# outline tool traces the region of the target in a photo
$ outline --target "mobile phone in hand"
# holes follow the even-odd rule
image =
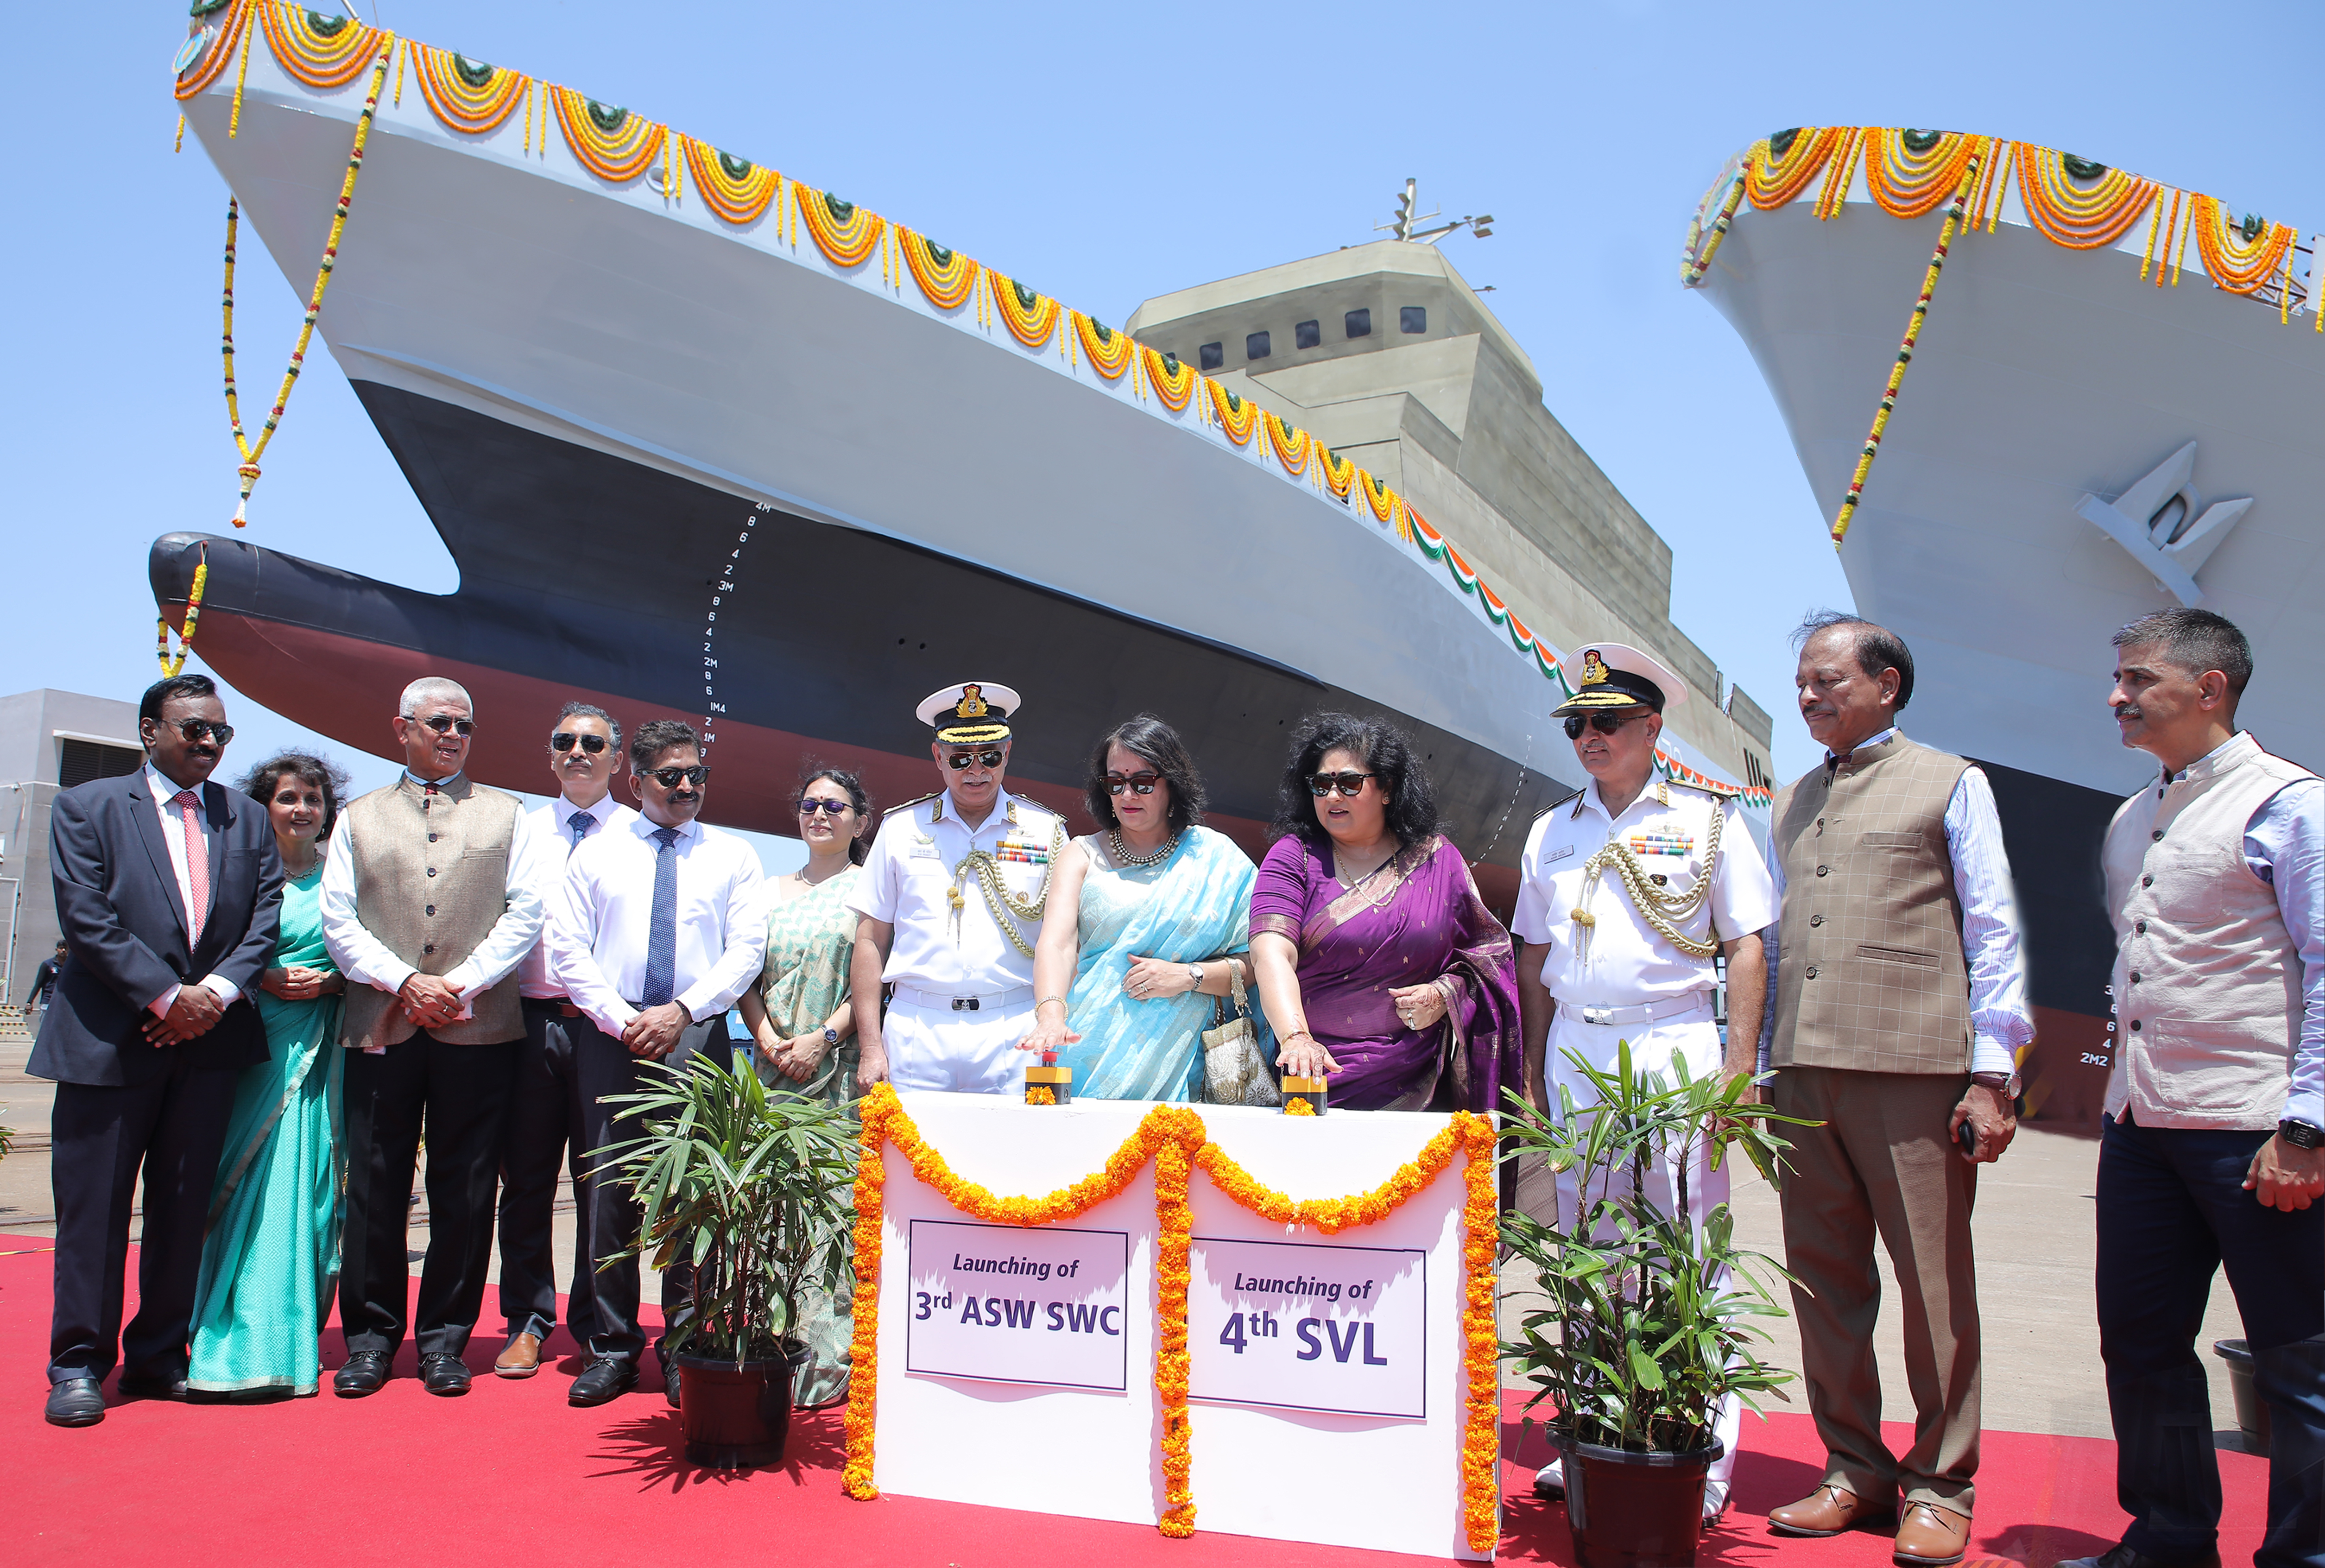
[[[1964,1153],[1974,1159],[1978,1152],[1978,1138],[1974,1124],[1967,1118],[1955,1130],[1954,1138]]]

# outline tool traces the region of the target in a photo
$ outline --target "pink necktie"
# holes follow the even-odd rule
[[[190,895],[188,914],[190,947],[199,942],[206,918],[209,883],[207,842],[200,812],[200,798],[191,790],[179,792],[173,801],[181,809]]]

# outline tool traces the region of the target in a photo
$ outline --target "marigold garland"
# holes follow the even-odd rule
[[[1024,1102],[1030,1106],[1054,1106],[1056,1102],[1055,1095],[1050,1088],[1041,1085],[1034,1085],[1027,1088],[1024,1094]]]
[[[1172,355],[1141,348],[1143,367],[1148,385],[1161,402],[1174,413],[1185,411],[1192,402],[1198,373]]]
[[[1756,143],[1747,162],[1747,191],[1754,207],[1765,210],[1782,207],[1795,199],[1841,147],[1846,135],[1845,127],[1795,130]],[[1785,143],[1780,150],[1775,144],[1780,140]]]
[[[1270,446],[1287,473],[1296,477],[1307,473],[1311,455],[1311,439],[1306,431],[1291,426],[1280,414],[1269,413],[1264,421]]]
[[[834,266],[845,269],[862,264],[879,246],[887,227],[882,218],[866,209],[793,181],[792,186],[795,207],[820,250]]]
[[[1282,1113],[1287,1116],[1314,1118],[1317,1114],[1309,1099],[1296,1096],[1285,1099]]]
[[[736,226],[748,225],[762,217],[781,191],[782,179],[778,172],[756,165],[691,138],[684,138],[684,158],[698,194],[715,215]]]
[[[1357,487],[1376,520],[1385,524],[1394,524],[1401,503],[1399,496],[1376,477],[1359,469]]]
[[[1497,1221],[1494,1131],[1489,1120],[1461,1111],[1414,1156],[1373,1191],[1341,1199],[1298,1201],[1263,1186],[1210,1142],[1201,1117],[1190,1108],[1160,1104],[1149,1111],[1099,1172],[1040,1198],[1004,1198],[960,1178],[924,1140],[892,1087],[884,1082],[860,1101],[859,1164],[855,1191],[857,1277],[843,1485],[848,1496],[865,1501],[879,1496],[875,1482],[878,1313],[885,1232],[885,1143],[894,1146],[920,1180],[961,1212],[987,1222],[1027,1226],[1069,1220],[1124,1192],[1150,1159],[1154,1163],[1157,1222],[1156,1392],[1162,1413],[1165,1507],[1157,1528],[1167,1536],[1193,1535],[1187,1311],[1192,1213],[1188,1193],[1191,1171],[1200,1167],[1222,1194],[1264,1220],[1314,1227],[1327,1234],[1382,1220],[1442,1174],[1457,1151],[1468,1154],[1463,1218],[1464,1360],[1468,1389],[1461,1465],[1465,1531],[1472,1549],[1490,1553],[1496,1540],[1498,1511],[1498,1342],[1494,1313]]]
[[[1261,416],[1258,406],[1223,387],[1218,382],[1205,378],[1211,409],[1222,431],[1237,445],[1248,445]]]
[[[345,16],[329,16],[292,5],[266,4],[260,7],[259,15],[268,43],[279,65],[296,80],[311,88],[321,90],[342,87],[360,74],[390,35]]]
[[[2268,283],[2297,239],[2292,227],[2282,224],[2265,224],[2260,234],[2250,240],[2244,239],[2218,199],[2200,194],[2194,197],[2191,226],[2195,229],[2197,245],[2205,273],[2219,288],[2240,294],[2252,294]]]
[[[248,25],[257,0],[237,0],[222,24],[212,33],[206,51],[181,74],[174,87],[174,97],[181,101],[193,97],[208,88],[224,70],[243,41],[244,29]]]
[[[2147,208],[2157,190],[2156,183],[2112,169],[2101,172],[2088,190],[2077,185],[2069,173],[2067,154],[2020,143],[2015,149],[2019,188],[2029,222],[2054,242],[2068,248],[2092,249],[2115,244]]]
[[[1873,128],[1865,133],[1870,145],[1864,165],[1870,193],[1885,212],[1902,219],[1919,218],[1942,204],[1959,182],[1971,157],[1981,150],[1981,138],[1966,135]]]
[[[600,104],[566,88],[554,87],[551,94],[569,149],[586,170],[610,182],[624,183],[644,172],[662,152],[666,128],[621,107]]]
[[[419,42],[412,47],[417,57],[415,75],[424,101],[441,122],[460,132],[480,135],[496,130],[514,114],[521,98],[528,107],[525,141],[530,150],[530,100],[533,83],[531,78]]]
[[[1070,312],[1075,336],[1082,351],[1088,357],[1094,369],[1108,380],[1119,379],[1132,366],[1137,346],[1126,334],[1110,329],[1079,311]]]
[[[191,581],[178,650],[173,658],[170,645],[170,627],[165,615],[157,615],[157,658],[164,679],[172,679],[181,673],[190,652],[197,630],[199,612],[206,589],[208,574],[208,542],[200,543],[197,567]]]
[[[1343,500],[1348,497],[1356,471],[1354,462],[1319,442],[1313,448],[1319,477],[1326,488],[1336,496]]]
[[[986,274],[989,294],[1005,327],[1017,340],[1028,348],[1040,348],[1048,344],[1055,331],[1062,310],[1056,301],[1035,292],[1017,281],[987,267]]]
[[[894,228],[907,267],[929,302],[939,310],[951,311],[969,302],[975,294],[981,272],[980,264],[962,255],[938,245],[925,236],[898,224]]]

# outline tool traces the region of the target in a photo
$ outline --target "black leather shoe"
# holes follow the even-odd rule
[[[607,1403],[635,1387],[639,1380],[639,1369],[634,1360],[610,1356],[600,1356],[592,1359],[569,1389],[569,1405],[579,1407],[593,1406]]]
[[[665,1358],[661,1360],[664,1391],[668,1406],[672,1409],[681,1408],[681,1388],[680,1370],[675,1361]]]
[[[181,1401],[187,1398],[188,1387],[185,1371],[124,1373],[117,1382],[117,1392],[125,1398],[173,1400]]]
[[[52,1385],[46,1401],[44,1417],[49,1424],[67,1427],[95,1425],[104,1419],[105,1410],[100,1381],[96,1378],[84,1377],[67,1379]]]
[[[351,1353],[333,1378],[334,1392],[341,1396],[358,1397],[377,1392],[391,1377],[391,1359],[387,1352],[376,1350],[358,1350]]]
[[[446,1351],[422,1355],[420,1364],[420,1376],[426,1392],[439,1396],[452,1396],[467,1394],[471,1385],[471,1375],[461,1359]]]

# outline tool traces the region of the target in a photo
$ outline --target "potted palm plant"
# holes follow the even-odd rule
[[[1514,1094],[1507,1127],[1516,1153],[1537,1152],[1552,1170],[1573,1175],[1574,1210],[1561,1197],[1548,1220],[1513,1209],[1500,1224],[1504,1246],[1536,1268],[1547,1305],[1525,1316],[1502,1354],[1538,1387],[1525,1408],[1548,1401],[1555,1412],[1547,1424],[1563,1461],[1569,1518],[1579,1568],[1687,1568],[1696,1561],[1706,1470],[1722,1451],[1713,1431],[1718,1405],[1733,1391],[1750,1407],[1793,1375],[1760,1361],[1753,1349],[1768,1339],[1752,1320],[1784,1314],[1758,1273],[1783,1271],[1764,1257],[1735,1247],[1732,1212],[1723,1202],[1695,1225],[1688,1220],[1687,1175],[1703,1157],[1714,1168],[1737,1149],[1773,1183],[1786,1141],[1765,1124],[1797,1120],[1747,1100],[1748,1081],[1690,1077],[1681,1062],[1671,1077],[1636,1070],[1626,1042],[1611,1072],[1597,1071],[1575,1053],[1568,1057],[1595,1090],[1599,1103],[1580,1105],[1563,1085],[1558,1115],[1545,1116]],[[1675,1173],[1675,1213],[1653,1202],[1649,1172],[1659,1164]]]
[[[692,1303],[669,1324],[667,1348],[680,1368],[681,1419],[689,1460],[709,1468],[740,1468],[780,1462],[788,1427],[794,1376],[808,1350],[790,1334],[805,1286],[839,1293],[852,1283],[852,1198],[857,1138],[854,1109],[767,1091],[746,1055],[716,1051],[698,1054],[635,1093],[607,1099],[642,1124],[641,1136],[608,1149],[599,1168],[642,1204],[641,1235],[635,1250],[662,1269],[681,1261],[693,1265]]]

